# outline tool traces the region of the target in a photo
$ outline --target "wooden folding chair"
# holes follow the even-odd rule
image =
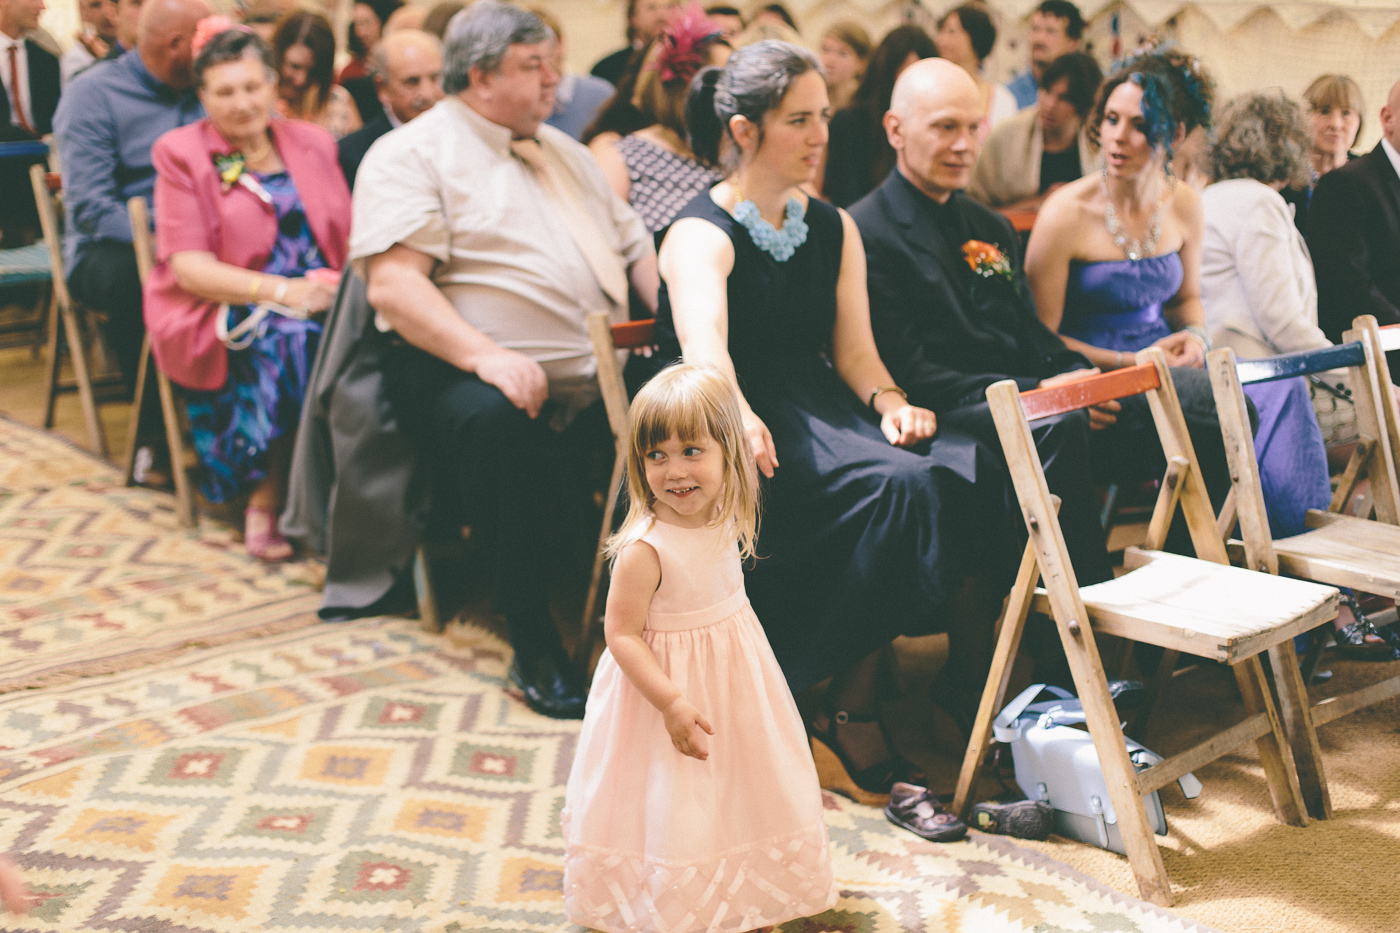
[[[61,189],[60,177],[46,173],[43,165],[32,165],[30,169],[30,177],[44,239],[48,249],[49,276],[52,283],[54,314],[50,314],[48,326],[46,378],[43,427],[47,429],[53,427],[57,397],[68,392],[77,392],[90,445],[93,452],[104,458],[108,456],[106,437],[98,412],[96,390],[114,385],[120,380],[114,378],[92,379],[87,350],[88,346],[78,314],[67,287],[60,225],[53,195]],[[61,358],[66,353],[72,361],[75,377],[71,383],[61,379]]]
[[[51,275],[47,243],[42,241],[0,250],[0,295],[27,286],[39,286],[34,303],[23,313],[0,322],[0,348],[31,347],[35,357],[46,343],[47,321],[51,315],[52,296],[51,285]],[[42,141],[0,142],[0,166],[4,166],[8,174],[17,170],[10,166],[21,166],[43,158],[50,150]],[[7,303],[0,297],[0,307]],[[18,175],[24,176],[21,167]]]
[[[1229,566],[1163,353],[1154,347],[1138,354],[1138,365],[1055,387],[1018,394],[1015,381],[1001,381],[986,392],[1030,536],[1004,616],[992,667],[959,778],[952,809],[965,819],[974,800],[974,785],[990,741],[993,718],[1002,705],[1028,610],[1048,611],[1057,625],[1110,797],[1112,814],[1104,817],[1116,825],[1143,898],[1165,906],[1174,900],[1142,797],[1251,741],[1257,746],[1275,811],[1281,822],[1302,827],[1308,821],[1287,739],[1265,681],[1260,654],[1278,645],[1289,649],[1270,655],[1276,671],[1298,678],[1292,638],[1337,615],[1338,592],[1331,587],[1261,575]],[[1075,575],[1030,430],[1029,421],[1145,392],[1169,466],[1149,529],[1148,548],[1125,550],[1126,575],[1082,588]],[[1103,633],[1230,663],[1244,700],[1247,718],[1198,745],[1139,772],[1130,761],[1095,639]],[[1184,513],[1199,559],[1159,552],[1178,504]]]
[[[627,421],[630,402],[617,353],[655,345],[655,321],[648,319],[613,324],[606,313],[598,312],[588,315],[587,323],[596,361],[598,383],[614,439],[615,455],[602,517],[600,532],[582,618],[577,658],[585,669],[590,660],[593,629],[598,617],[598,598],[605,566],[604,546],[612,531],[616,509],[620,496],[627,455]]]
[[[183,429],[171,382],[153,358],[148,335],[143,341],[136,379],[136,387],[130,414],[124,460],[126,486],[134,485],[135,464],[145,396],[151,371],[155,372],[177,502],[177,514],[180,524],[186,527],[196,527],[197,512],[187,468]],[[137,196],[127,202],[139,278],[143,288],[156,261],[148,208],[144,198]]]
[[[1366,317],[1344,335],[1348,342],[1334,347],[1260,360],[1238,361],[1228,347],[1210,352],[1207,363],[1216,399],[1233,485],[1233,497],[1242,539],[1228,542],[1231,558],[1256,571],[1400,598],[1400,497],[1389,433],[1383,422],[1383,401],[1395,406],[1387,384],[1383,396],[1380,380],[1384,361],[1376,342],[1374,318]],[[1342,367],[1349,367],[1361,438],[1327,513],[1311,509],[1306,516],[1307,532],[1274,541],[1271,537],[1242,386]],[[1304,798],[1313,817],[1326,818],[1332,813],[1315,727],[1400,693],[1400,676],[1314,705],[1309,700],[1302,675],[1293,668],[1275,679],[1281,712],[1294,753]],[[1377,521],[1340,514],[1361,475],[1369,477]],[[1275,653],[1293,655],[1292,645],[1279,645]]]

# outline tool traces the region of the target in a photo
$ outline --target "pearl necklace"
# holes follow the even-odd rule
[[[1106,202],[1104,219],[1107,230],[1118,247],[1123,250],[1130,261],[1138,261],[1155,253],[1161,233],[1161,217],[1163,205],[1175,188],[1175,178],[1170,178],[1167,192],[1157,203],[1151,216],[1146,237],[1141,240],[1129,238],[1118,219],[1112,198],[1108,191],[1106,180],[1106,168],[1102,172],[1101,181]]]

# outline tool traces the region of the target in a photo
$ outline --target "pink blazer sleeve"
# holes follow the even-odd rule
[[[152,149],[152,160],[157,173],[154,204],[157,263],[144,288],[144,316],[155,360],[172,380],[191,389],[210,391],[222,388],[227,378],[227,351],[215,336],[214,317],[219,306],[181,290],[168,261],[174,253],[188,250],[215,252],[214,239],[218,229],[217,218],[210,216],[211,200],[203,190],[196,158],[209,158],[196,131],[202,125],[196,124],[164,134]]]

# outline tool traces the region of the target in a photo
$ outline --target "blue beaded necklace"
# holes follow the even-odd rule
[[[771,223],[761,217],[759,210],[753,201],[742,199],[737,186],[735,186],[735,196],[739,199],[734,209],[734,216],[748,231],[755,245],[767,252],[780,262],[786,262],[806,240],[810,228],[805,222],[805,206],[795,195],[786,201],[784,222],[781,229],[775,229]]]

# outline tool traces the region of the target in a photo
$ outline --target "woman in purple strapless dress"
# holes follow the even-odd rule
[[[1105,371],[1134,364],[1134,352],[1150,346],[1161,347],[1172,367],[1185,369],[1178,390],[1203,381],[1202,367],[1208,344],[1199,285],[1204,225],[1200,197],[1190,185],[1180,184],[1165,170],[1173,148],[1209,113],[1199,100],[1209,82],[1195,65],[1151,54],[1128,63],[1105,82],[1091,117],[1090,136],[1103,150],[1103,171],[1065,186],[1044,203],[1028,248],[1025,267],[1040,317],[1070,345]],[[1301,533],[1307,508],[1326,508],[1331,498],[1325,451],[1306,387],[1302,380],[1288,380],[1246,388],[1259,416],[1256,444],[1272,532],[1277,537]]]

